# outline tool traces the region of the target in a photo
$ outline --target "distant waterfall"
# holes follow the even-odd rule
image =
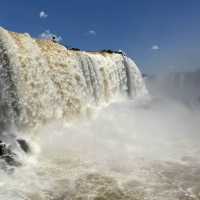
[[[147,91],[140,72],[134,62],[129,58],[121,54],[101,52],[89,52],[68,50],[63,46],[48,40],[37,40],[32,38],[27,34],[20,34],[9,32],[0,27],[0,120],[0,126],[3,127],[14,123],[19,127],[31,127],[55,119],[70,120],[87,112],[92,107],[96,107],[109,102],[119,95],[128,96],[134,99],[135,98],[146,95]]]

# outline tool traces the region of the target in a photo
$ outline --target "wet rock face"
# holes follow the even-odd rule
[[[25,153],[30,153],[31,151],[31,150],[27,142],[25,141],[27,140],[21,139],[17,139],[17,141],[21,148]]]
[[[0,142],[0,159],[4,161],[5,161],[5,163],[11,166],[19,166],[21,165],[20,162],[18,162],[16,158],[16,154],[12,151],[8,145],[1,141]]]
[[[8,165],[11,166],[18,167],[22,165],[21,161],[19,159],[18,154],[14,151],[18,149],[17,148],[12,146],[11,144],[7,144],[4,142],[0,140],[0,161],[2,161]],[[16,146],[19,146],[20,148],[19,150],[24,152],[25,153],[30,153],[31,151],[31,150],[26,140],[22,139],[17,139],[16,142]]]

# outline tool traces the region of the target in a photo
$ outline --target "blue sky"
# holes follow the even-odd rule
[[[52,33],[62,37],[64,43],[86,50],[112,49],[115,50],[121,49],[127,52],[128,55],[133,58],[143,72],[152,73],[163,71],[172,71],[193,70],[200,67],[200,0],[55,0],[0,0],[0,26],[16,32],[27,32],[36,37],[48,30]]]

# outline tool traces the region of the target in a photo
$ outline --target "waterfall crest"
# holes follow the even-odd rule
[[[14,123],[19,127],[30,127],[55,119],[60,119],[69,120],[86,113],[90,107],[96,107],[109,102],[114,99],[117,95],[128,96],[134,99],[146,95],[147,91],[140,72],[135,63],[129,58],[121,54],[116,53],[96,52],[90,52],[69,50],[61,45],[48,40],[40,40],[31,38],[29,34],[21,34],[10,32],[0,27],[0,107],[1,111],[0,118],[0,122],[3,127]]]

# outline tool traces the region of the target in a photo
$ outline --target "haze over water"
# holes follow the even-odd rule
[[[2,0],[0,11],[0,24],[5,28],[0,28],[0,141],[0,174],[0,200],[200,200],[200,149],[199,145],[200,133],[200,98],[199,85],[200,81],[199,64],[199,9],[200,3],[196,1],[159,1],[149,2],[141,0],[113,1],[96,1],[86,0],[81,2],[60,0],[59,3],[45,0],[41,2],[37,0],[28,2],[23,0],[16,1]],[[9,150],[2,153],[2,144]],[[29,32],[21,34],[10,31]]]

